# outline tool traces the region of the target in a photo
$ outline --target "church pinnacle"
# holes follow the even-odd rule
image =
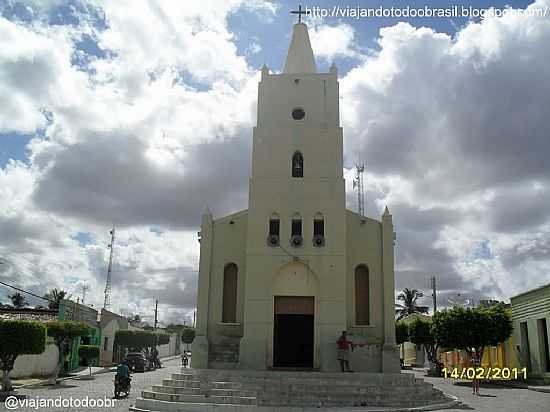
[[[284,67],[283,73],[316,73],[316,68],[315,61],[308,33],[307,25],[301,22],[297,22],[293,27],[293,31]]]

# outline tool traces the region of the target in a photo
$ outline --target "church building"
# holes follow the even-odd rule
[[[197,368],[242,369],[252,370],[285,369],[340,371],[336,341],[345,329],[354,343],[365,345],[351,352],[350,362],[354,371],[396,373],[400,370],[398,353],[395,342],[394,275],[394,232],[391,215],[386,207],[380,220],[371,219],[346,209],[345,182],[343,176],[343,130],[340,125],[337,68],[333,63],[328,73],[318,73],[306,25],[301,22],[294,25],[290,44],[282,73],[274,74],[264,65],[258,90],[257,123],[252,132],[253,144],[248,209],[215,220],[208,210],[203,214],[200,233],[200,267],[198,285],[196,335],[192,348],[192,367]]]

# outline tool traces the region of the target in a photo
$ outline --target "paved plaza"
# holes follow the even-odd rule
[[[433,383],[437,388],[460,399],[461,403],[458,407],[445,410],[451,412],[475,411],[484,412],[550,412],[550,394],[537,392],[525,389],[518,389],[492,385],[481,386],[481,396],[472,396],[471,387],[453,384],[452,380],[446,380],[438,378],[425,378],[427,382]],[[50,399],[63,398],[84,399],[87,395],[88,399],[113,399],[113,382],[114,373],[103,373],[95,376],[95,380],[66,380],[64,388],[42,386],[31,388],[21,388],[20,392],[26,394],[29,398]],[[113,408],[103,408],[102,410],[128,411],[129,406],[134,404],[142,389],[150,389],[152,385],[158,384],[172,373],[180,370],[180,359],[173,359],[164,362],[164,367],[159,370],[143,373],[133,374],[132,391],[128,399],[117,399]],[[53,408],[36,409],[30,408],[18,408],[17,411],[27,411],[36,410],[52,412],[65,411],[98,411],[102,409],[98,408]],[[347,412],[354,411],[366,411],[370,409],[357,407],[358,408],[345,408],[331,409],[331,411]],[[280,408],[281,411],[320,411],[314,408]],[[8,410],[4,405],[0,403],[0,410]]]
[[[550,393],[545,393],[537,392],[530,390],[513,388],[497,385],[482,384],[480,390],[480,396],[473,396],[471,385],[453,384],[453,380],[440,378],[431,378],[423,376],[423,374],[417,373],[417,377],[422,377],[427,382],[434,384],[435,387],[445,393],[458,397],[461,402],[461,406],[445,411],[452,412],[474,411],[483,412],[550,412]]]
[[[19,392],[25,394],[30,398],[51,399],[57,399],[60,395],[64,399],[70,398],[82,400],[87,397],[90,399],[113,399],[113,386],[114,372],[95,375],[95,380],[68,380],[64,382],[63,389],[59,386],[52,387],[44,386],[21,388]],[[180,370],[181,360],[177,359],[172,359],[163,362],[163,368],[153,371],[142,373],[136,373],[132,374],[132,389],[129,397],[114,400],[114,408],[67,408],[59,407],[34,409],[30,408],[19,408],[13,410],[22,411],[27,411],[36,410],[48,412],[75,411],[99,411],[103,410],[116,411],[128,411],[130,405],[133,405],[143,389],[149,388],[153,385],[158,383],[169,374]],[[7,410],[6,406],[0,403],[0,410]]]

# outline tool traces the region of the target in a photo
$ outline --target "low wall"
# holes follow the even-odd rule
[[[176,334],[174,334],[170,336],[170,342],[167,344],[158,346],[159,356],[160,357],[164,357],[177,355],[177,354],[181,353],[178,347],[177,346],[179,339],[178,339]]]
[[[10,372],[10,377],[15,378],[35,376],[51,376],[55,370],[58,359],[58,350],[54,343],[49,343],[43,353],[38,355],[21,355],[17,357],[14,365],[14,369]]]

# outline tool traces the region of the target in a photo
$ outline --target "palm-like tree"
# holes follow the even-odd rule
[[[14,307],[19,309],[24,307],[28,305],[28,304],[25,297],[21,294],[21,293],[17,292],[12,295],[8,295],[8,297],[11,301]]]
[[[408,315],[415,313],[428,313],[428,306],[419,306],[416,302],[418,298],[423,297],[423,293],[415,289],[410,289],[406,288],[398,295],[397,299],[404,303],[396,303],[396,308],[397,306],[396,313],[398,321]]]
[[[48,304],[49,309],[57,309],[62,300],[66,298],[67,296],[67,292],[62,290],[59,290],[55,288],[55,289],[50,290],[50,292],[46,293],[43,297],[50,300]],[[56,303],[52,302],[51,301],[56,301],[54,302]]]

